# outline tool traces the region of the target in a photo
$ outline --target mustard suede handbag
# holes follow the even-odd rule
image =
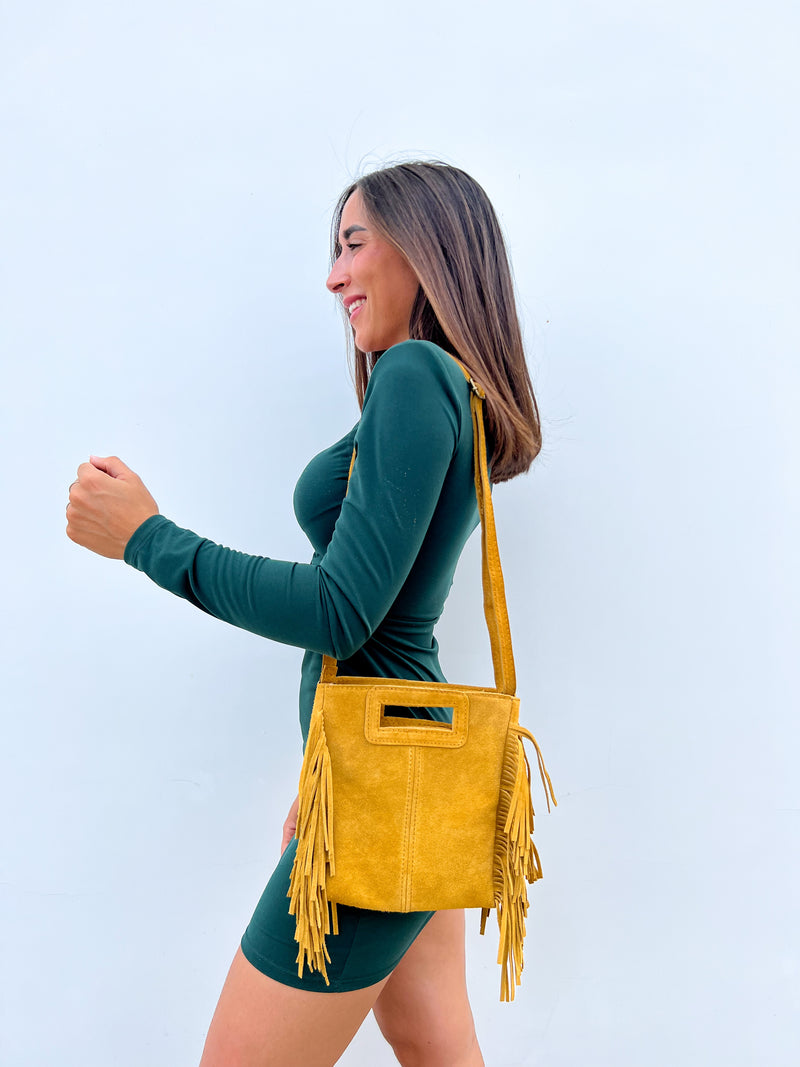
[[[523,970],[523,944],[528,903],[527,885],[543,875],[532,835],[531,771],[522,738],[533,744],[549,810],[554,791],[535,737],[519,724],[514,661],[489,483],[482,405],[485,394],[459,362],[472,390],[470,400],[474,434],[475,484],[481,523],[484,610],[491,641],[495,688],[488,688],[412,680],[338,676],[336,661],[325,655],[313,707],[299,787],[298,844],[290,881],[290,912],[296,919],[298,976],[306,965],[326,977],[326,934],[338,932],[336,905],[401,912],[481,907],[481,934],[490,910],[496,908],[500,935],[501,1001],[512,1001]],[[396,717],[388,709],[397,706],[452,708],[452,723]]]

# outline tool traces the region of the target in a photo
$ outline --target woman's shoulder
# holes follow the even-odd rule
[[[461,406],[464,398],[468,398],[465,377],[456,360],[437,344],[426,340],[408,340],[399,343],[383,352],[372,371],[365,395],[365,405],[376,390],[410,388],[416,392],[420,389],[435,389],[442,392]]]
[[[455,449],[471,425],[468,386],[458,365],[444,350],[429,341],[408,340],[393,346],[383,352],[372,371],[365,393],[357,437],[359,443],[374,434],[382,438],[388,433],[400,435],[404,439],[411,437],[420,442],[445,441],[448,449]]]

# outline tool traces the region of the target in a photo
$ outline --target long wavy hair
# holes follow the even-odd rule
[[[370,224],[403,255],[419,279],[420,287],[411,315],[410,338],[432,341],[459,358],[484,388],[487,431],[491,453],[491,482],[504,482],[527,470],[541,449],[541,424],[524,352],[508,254],[495,212],[483,188],[463,170],[438,162],[407,162],[381,169],[356,179],[341,195],[333,215],[331,254],[334,261],[341,251],[338,240],[342,212],[349,197],[358,189]],[[351,336],[356,393],[362,406],[369,376],[382,352],[362,352]]]

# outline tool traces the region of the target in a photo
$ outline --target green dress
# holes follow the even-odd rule
[[[164,587],[216,617],[270,639],[305,649],[300,686],[300,724],[305,743],[323,652],[338,659],[341,674],[443,681],[434,627],[441,614],[462,548],[478,522],[473,476],[473,437],[468,385],[458,364],[434,343],[409,340],[384,351],[371,374],[359,422],[347,435],[311,460],[298,480],[294,496],[295,515],[314,548],[312,562],[304,564],[247,555],[216,544],[155,515],[138,528],[126,547],[125,560]],[[296,845],[292,843],[281,857],[242,939],[242,951],[255,968],[286,985],[336,993],[368,986],[388,976],[433,913],[374,912],[339,906],[339,935],[328,937],[330,986],[316,972],[298,977],[293,919],[288,913],[288,884]],[[348,469],[354,444],[358,453],[346,495]],[[417,708],[407,714],[445,714]]]

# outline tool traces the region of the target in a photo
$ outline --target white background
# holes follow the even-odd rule
[[[798,145],[796,134],[798,15],[790,2],[540,2],[268,5],[250,0],[121,4],[3,0],[0,39],[2,162],[2,739],[0,743],[0,1062],[9,1067],[174,1067],[195,1064],[228,963],[277,855],[281,822],[294,793],[300,757],[296,688],[301,653],[226,627],[153,587],[142,574],[77,549],[63,534],[67,487],[87,454],[118,453],[144,477],[168,517],[228,545],[285,559],[310,558],[290,508],[294,481],[310,456],[346,432],[358,416],[345,362],[342,325],[325,288],[328,219],[338,192],[358,170],[402,156],[442,157],[477,176],[494,200],[509,239],[546,443],[530,474],[495,492],[524,716],[542,744],[560,802],[550,817],[537,795],[537,836],[546,878],[533,888],[524,985],[514,1006],[499,1005],[495,931],[479,940],[470,914],[469,980],[483,1052],[490,1067],[789,1067],[800,1057],[798,697]],[[473,539],[440,628],[443,668],[453,680],[483,682],[491,676]],[[340,1062],[378,1067],[393,1060],[370,1021]]]

